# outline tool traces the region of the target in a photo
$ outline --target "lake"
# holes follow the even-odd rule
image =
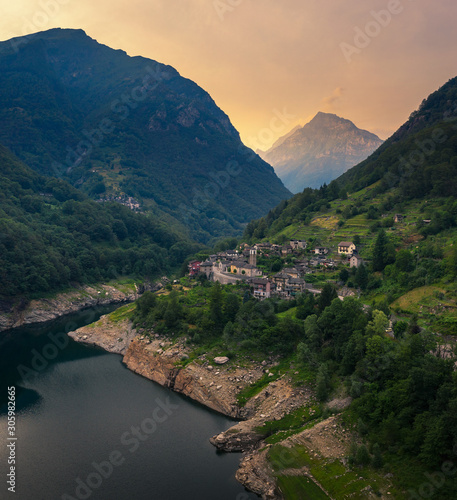
[[[98,319],[107,309],[85,311],[42,326],[22,328],[0,334],[1,393],[0,398],[0,436],[2,444],[0,498],[14,498],[18,500],[69,500],[80,499],[103,500],[214,500],[245,500],[259,498],[254,494],[246,492],[234,477],[241,455],[220,453],[207,441],[210,437],[229,428],[234,422],[131,372],[121,364],[121,356],[81,345],[68,338],[65,333]],[[7,416],[6,412],[7,386],[16,386],[16,495],[7,491]]]

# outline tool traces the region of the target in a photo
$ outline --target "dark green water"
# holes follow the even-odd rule
[[[78,314],[39,328],[26,328],[0,334],[0,365],[1,369],[0,424],[1,459],[0,464],[0,499],[35,500],[76,499],[111,500],[243,500],[258,498],[248,492],[233,478],[241,455],[217,453],[208,441],[209,437],[230,427],[233,422],[155,384],[131,372],[121,364],[121,357],[75,343],[63,333],[95,320],[106,311],[98,310]],[[8,492],[7,477],[7,419],[6,410],[7,386],[16,386],[16,494]]]

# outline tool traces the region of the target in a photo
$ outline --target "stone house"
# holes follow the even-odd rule
[[[291,246],[293,250],[306,249],[307,245],[307,244],[306,240],[291,240],[290,242],[290,246]]]
[[[352,267],[358,268],[363,262],[363,260],[359,257],[356,255],[352,255],[349,260],[350,266],[350,268],[354,268]]]
[[[279,291],[284,290],[290,278],[288,274],[281,272],[273,276],[272,281],[276,284],[277,288]]]
[[[260,300],[264,300],[266,298],[271,298],[271,282],[267,279],[252,279],[251,283],[253,287],[253,293],[254,297]]]
[[[213,270],[213,263],[208,261],[206,261],[200,265],[200,272],[204,274],[205,274],[208,279],[211,279],[212,274]]]
[[[222,260],[217,264],[218,270],[219,272],[224,273],[229,272],[229,266],[231,265],[231,261],[226,260]]]
[[[294,294],[297,293],[303,293],[306,288],[306,281],[300,278],[290,278],[288,282],[288,287],[291,289]]]
[[[292,277],[293,278],[299,278],[300,276],[300,275],[299,271],[295,268],[284,268],[282,272]]]
[[[235,261],[230,263],[229,272],[235,274],[244,275],[248,277],[254,277],[259,276],[262,274],[260,269],[253,265],[243,261]]]
[[[338,254],[344,254],[349,255],[354,253],[356,249],[356,245],[352,242],[342,241],[338,244]]]

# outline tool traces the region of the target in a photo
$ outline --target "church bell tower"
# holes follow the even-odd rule
[[[257,251],[254,247],[253,249],[250,249],[250,251],[249,264],[254,266],[255,268],[257,265]]]

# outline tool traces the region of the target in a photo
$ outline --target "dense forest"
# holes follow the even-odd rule
[[[189,345],[195,345],[197,352],[206,352],[216,345],[229,357],[235,358],[243,353],[279,356],[283,368],[292,363],[304,375],[312,373],[318,399],[324,403],[336,388],[342,385],[354,399],[349,418],[356,422],[359,434],[370,443],[370,449],[379,449],[380,453],[374,461],[374,467],[381,467],[384,461],[406,460],[421,463],[428,468],[439,467],[444,460],[452,459],[454,445],[457,441],[457,380],[451,353],[446,347],[438,344],[436,337],[417,327],[415,320],[395,322],[392,337],[385,336],[389,312],[367,307],[353,296],[341,301],[331,285],[326,285],[318,298],[307,292],[289,301],[269,299],[260,302],[251,298],[248,285],[224,286],[212,284],[201,278],[201,286],[189,292],[172,291],[169,295],[160,297],[148,292],[138,300],[134,320],[137,327],[176,338],[185,334]],[[441,492],[444,496],[457,486],[451,480]],[[355,466],[358,459],[355,455],[349,458]]]
[[[5,148],[0,146],[0,294],[3,299],[18,296],[31,296],[57,290],[75,283],[83,283],[107,280],[126,275],[154,278],[159,273],[168,271],[180,263],[188,254],[197,250],[200,245],[193,244],[172,232],[155,218],[135,213],[120,204],[110,203],[102,204],[89,200],[85,195],[62,180],[45,177],[33,171],[19,161]]]

